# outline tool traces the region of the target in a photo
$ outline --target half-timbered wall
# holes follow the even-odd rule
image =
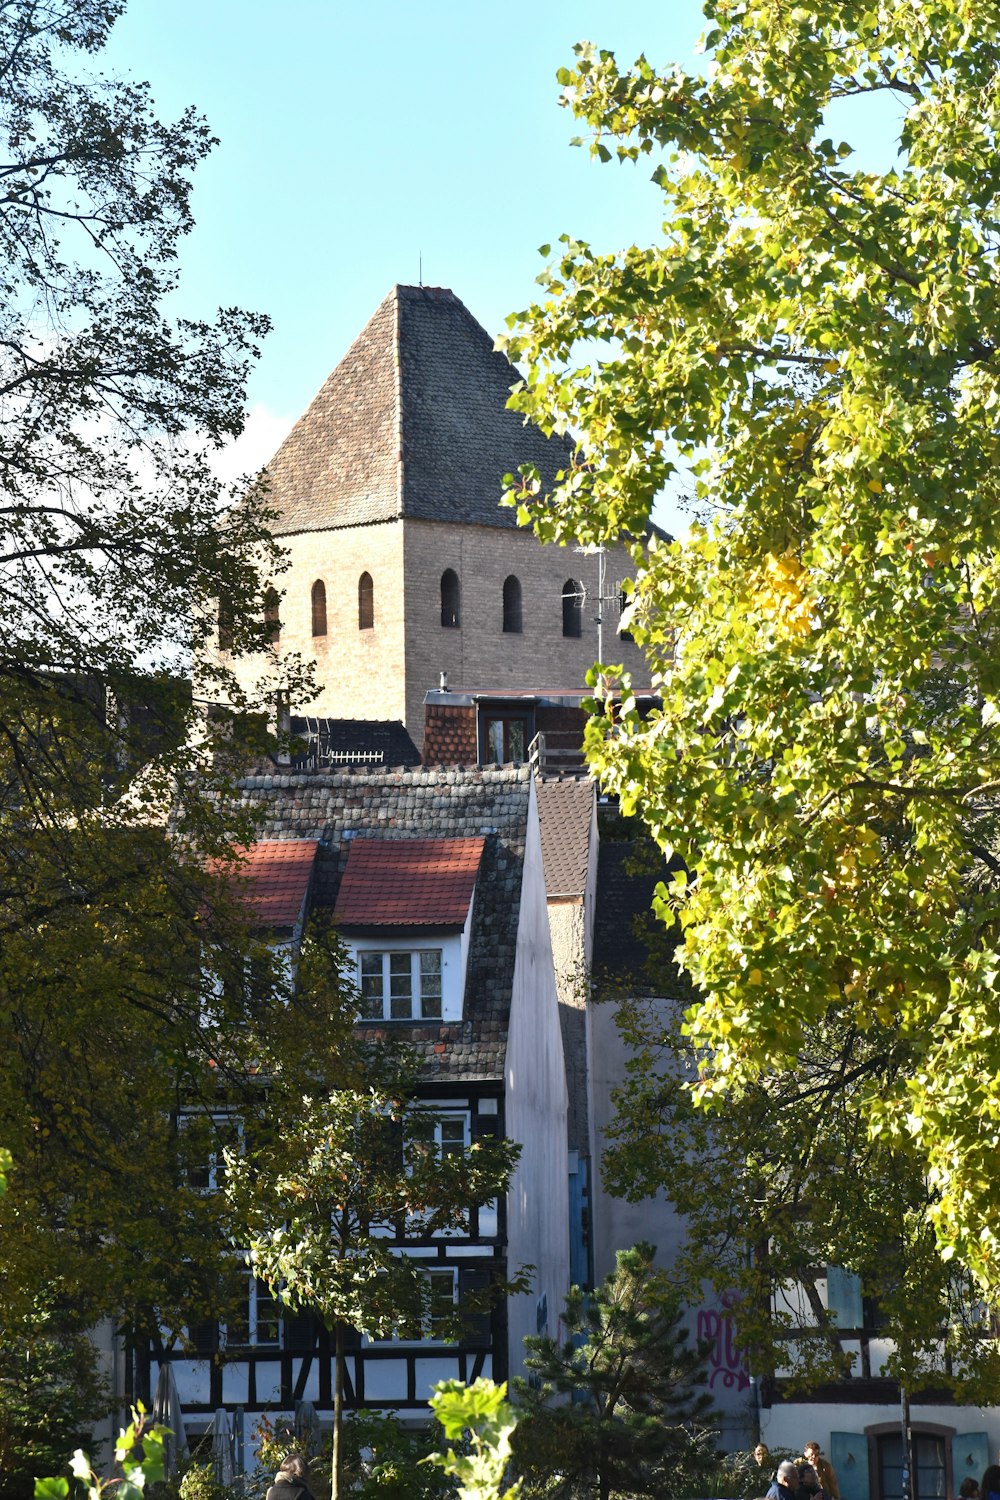
[[[310,1400],[320,1411],[333,1407],[333,1337],[314,1315],[285,1313],[263,1284],[248,1276],[247,1315],[236,1329],[210,1322],[190,1331],[191,1349],[164,1348],[160,1340],[135,1353],[132,1394],[149,1404],[162,1360],[171,1362],[185,1416],[195,1429],[221,1406],[244,1408],[248,1434],[259,1414],[293,1413],[297,1402]],[[506,1379],[506,1321],[503,1306],[486,1313],[470,1310],[460,1342],[438,1341],[430,1328],[424,1340],[368,1339],[355,1329],[349,1333],[345,1394],[346,1408],[424,1409],[435,1382],[448,1378],[471,1380],[483,1375]],[[451,1275],[459,1307],[469,1295],[480,1295],[485,1285],[506,1274],[506,1205],[502,1202],[470,1212],[467,1232],[435,1237],[400,1237],[407,1254],[425,1263],[429,1274]],[[506,1126],[502,1091],[497,1084],[460,1088],[438,1085],[424,1104],[444,1119],[465,1120],[467,1142],[504,1133]]]

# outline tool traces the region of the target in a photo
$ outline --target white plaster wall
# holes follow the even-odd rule
[[[106,1379],[115,1408],[108,1417],[99,1422],[94,1429],[90,1444],[87,1450],[96,1469],[101,1473],[107,1468],[113,1456],[113,1443],[128,1414],[121,1404],[121,1392],[123,1388],[124,1358],[122,1342],[117,1336],[116,1327],[111,1319],[105,1319],[89,1333],[97,1352],[99,1373]]]
[[[591,1002],[587,1008],[591,1130],[594,1275],[598,1283],[615,1268],[616,1251],[644,1240],[656,1245],[656,1262],[668,1270],[675,1261],[686,1236],[685,1219],[660,1195],[634,1203],[610,1196],[604,1189],[602,1177],[603,1158],[615,1112],[611,1091],[625,1081],[628,1052],[616,1025],[617,1006],[610,1002]],[[720,1417],[720,1445],[728,1451],[748,1446],[754,1425],[755,1391],[736,1344],[736,1325],[731,1308],[726,1307],[715,1292],[706,1287],[703,1300],[691,1296],[686,1317],[691,1339],[704,1338],[710,1346],[707,1364],[709,1394]]]
[[[837,1405],[804,1400],[783,1403],[761,1411],[761,1440],[773,1450],[792,1448],[800,1450],[807,1441],[816,1439],[827,1456],[831,1451],[831,1435],[833,1431],[863,1434],[866,1428],[873,1425],[900,1422],[899,1403]],[[911,1406],[911,1422],[939,1424],[955,1430],[956,1434],[984,1431],[988,1433],[991,1457],[995,1462],[1000,1436],[1000,1407],[982,1408],[962,1406],[927,1405],[916,1403]]]
[[[592,1002],[587,1009],[590,1082],[591,1151],[593,1164],[594,1274],[597,1282],[614,1270],[616,1250],[630,1247],[639,1240],[648,1240],[657,1246],[657,1263],[669,1268],[685,1238],[684,1221],[662,1196],[633,1203],[609,1196],[602,1184],[603,1157],[608,1145],[607,1132],[616,1115],[611,1091],[625,1082],[628,1052],[616,1025],[617,1006],[610,1002]]]
[[[508,1306],[510,1375],[523,1373],[523,1337],[537,1332],[538,1300],[544,1296],[549,1314],[547,1331],[555,1335],[569,1281],[567,1095],[551,944],[548,922],[535,791],[531,783],[511,1011],[505,1069],[507,1134],[523,1148],[508,1194],[508,1263],[512,1272],[528,1262],[535,1266],[532,1291],[510,1299]]]

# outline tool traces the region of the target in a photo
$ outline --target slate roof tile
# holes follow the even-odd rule
[[[441,288],[394,286],[313,400],[267,468],[268,502],[279,514],[272,531],[281,535],[410,518],[514,528],[516,513],[499,507],[504,475],[524,463],[536,464],[546,484],[567,461],[573,445],[562,437],[547,438],[505,407],[518,373],[452,291]]]
[[[549,898],[583,897],[586,885],[595,790],[593,782],[587,778],[543,779],[537,785],[537,796],[546,891]]]

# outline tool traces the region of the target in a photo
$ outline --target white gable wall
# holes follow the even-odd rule
[[[523,1338],[540,1330],[555,1335],[569,1281],[568,1159],[566,1134],[567,1092],[544,881],[535,788],[531,785],[505,1073],[507,1135],[523,1147],[508,1195],[508,1264],[511,1274],[527,1263],[535,1265],[532,1292],[511,1298],[508,1304],[510,1374],[523,1373]]]

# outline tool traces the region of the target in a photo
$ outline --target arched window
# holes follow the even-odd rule
[[[327,607],[325,583],[321,580],[316,580],[311,588],[312,636],[325,636],[327,632]]]
[[[279,615],[280,601],[278,593],[272,586],[265,591],[264,602],[264,620],[267,637],[271,643],[276,643],[280,635],[280,619]]]
[[[564,583],[562,591],[562,633],[564,637],[577,638],[582,637],[583,585],[578,581],[571,578]]]
[[[518,577],[511,575],[505,579],[503,586],[503,633],[522,633],[522,590]]]
[[[366,571],[359,577],[358,588],[358,630],[372,629],[374,625],[374,614],[373,581],[371,575]]]
[[[218,606],[217,625],[219,650],[228,651],[232,649],[233,641],[234,612],[231,598],[225,594],[219,597]]]
[[[443,627],[460,628],[461,603],[459,579],[457,573],[449,567],[441,576],[441,623]]]

